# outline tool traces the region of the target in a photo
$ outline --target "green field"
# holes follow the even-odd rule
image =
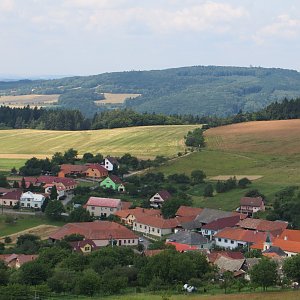
[[[78,149],[80,156],[86,152],[101,153],[105,155],[118,156],[128,152],[141,158],[152,158],[158,155],[162,155],[170,157],[185,149],[184,142],[184,136],[188,131],[200,126],[192,125],[171,125],[169,126],[152,126],[97,130],[91,131],[54,131],[22,129],[16,130],[4,130],[0,131],[0,141],[1,145],[0,158],[9,158],[13,159],[28,158],[33,156],[40,157],[50,156],[57,151],[61,152],[71,148]]]
[[[25,159],[16,159],[0,158],[0,171],[5,171],[5,172],[9,171],[14,167],[18,169],[22,166],[23,166],[26,161]]]

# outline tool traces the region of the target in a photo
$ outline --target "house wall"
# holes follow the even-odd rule
[[[86,176],[88,177],[95,178],[99,178],[106,177],[108,174],[108,172],[106,171],[101,172],[97,169],[89,168],[86,172]]]
[[[111,188],[111,189],[115,190],[119,187],[109,178],[107,178],[101,182],[100,185],[102,187],[107,188]]]
[[[202,235],[209,239],[209,240],[213,240],[214,235],[219,231],[215,231],[207,229],[201,229],[201,231]]]
[[[234,249],[240,246],[244,246],[247,245],[247,242],[242,241],[238,241],[224,238],[220,238],[216,237],[215,239],[216,245],[217,246],[229,249]]]
[[[109,215],[113,214],[121,209],[121,203],[118,207],[114,208],[108,207],[92,206],[88,205],[87,208],[91,215],[93,215],[97,217],[104,216],[108,217]]]
[[[150,206],[155,208],[159,207],[160,208],[164,201],[161,196],[157,193],[152,197],[151,197],[149,201],[150,201]]]
[[[1,206],[12,207],[18,204],[19,202],[19,200],[13,199],[0,198],[0,204]],[[3,197],[5,197],[4,195]]]
[[[141,233],[148,234],[149,234],[160,237],[174,232],[173,228],[165,228],[163,229],[159,228],[136,222],[134,222],[133,225],[133,230],[134,230]]]
[[[30,197],[25,198],[26,196],[25,197],[21,197],[20,202],[20,206],[24,208],[33,208],[40,209],[43,204],[45,200],[45,197],[42,198],[42,200],[33,197],[35,196],[33,193],[32,197],[34,198],[29,198]]]
[[[112,238],[113,239],[117,241],[117,244],[112,246],[134,246],[138,245],[138,238],[132,239],[124,239],[126,238],[120,239],[114,239],[113,235]],[[111,240],[93,240],[96,245],[96,246],[101,247],[108,246],[106,245],[111,245]]]
[[[113,165],[109,160],[105,159],[104,162],[104,166],[108,171],[112,171],[113,169]]]

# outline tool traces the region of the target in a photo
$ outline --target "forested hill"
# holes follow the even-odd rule
[[[139,112],[152,112],[168,114],[181,114],[229,116],[240,111],[256,111],[275,101],[281,101],[285,98],[296,98],[300,96],[300,75],[297,71],[271,68],[199,66],[152,71],[138,71],[107,73],[97,75],[81,77],[72,77],[54,80],[36,81],[25,80],[14,82],[0,82],[0,94],[60,94],[58,105],[65,108],[79,109],[85,114],[90,116],[97,111],[105,110],[106,106],[96,106],[94,101],[104,99],[103,93],[124,93],[141,94],[138,98],[126,100],[123,107],[129,107]]]

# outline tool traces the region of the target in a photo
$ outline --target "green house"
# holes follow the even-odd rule
[[[105,188],[110,188],[116,191],[116,190],[120,192],[125,192],[125,188],[123,183],[121,179],[118,177],[114,175],[111,175],[106,178],[100,183],[100,187]]]

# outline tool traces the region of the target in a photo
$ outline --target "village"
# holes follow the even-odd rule
[[[73,252],[84,256],[106,247],[131,247],[137,254],[148,257],[153,257],[171,249],[175,250],[179,253],[200,253],[206,258],[207,262],[217,270],[220,280],[229,272],[234,280],[250,281],[251,269],[265,258],[275,262],[279,278],[283,278],[283,266],[285,260],[300,253],[300,231],[291,229],[288,222],[279,220],[272,221],[256,218],[256,213],[265,211],[265,204],[262,197],[242,197],[236,210],[232,211],[184,205],[178,207],[174,216],[167,218],[163,216],[162,209],[165,203],[171,203],[173,198],[172,193],[167,190],[158,190],[148,199],[147,206],[139,206],[130,201],[130,196],[125,200],[120,199],[122,195],[126,195],[126,181],[115,175],[114,169],[120,167],[117,158],[107,156],[102,163],[72,164],[62,164],[57,176],[45,175],[34,177],[20,177],[13,181],[14,188],[0,188],[0,204],[3,212],[9,214],[17,211],[21,214],[27,212],[42,214],[45,210],[45,204],[52,201],[59,202],[70,209],[58,216],[67,219],[72,210],[87,214],[90,218],[87,223],[85,218],[79,219],[75,222],[69,222],[51,232],[46,238],[48,245],[55,245],[60,242],[65,241],[68,236],[73,238],[67,241]],[[113,196],[108,197],[90,196],[81,204],[72,203],[74,191],[83,182],[89,182],[105,191],[113,191]],[[6,253],[0,255],[0,260],[10,268],[20,268],[23,264],[38,259],[38,253],[29,254],[23,253],[11,253],[9,244],[6,244]],[[41,192],[33,192],[31,188],[38,188]],[[293,282],[294,286],[298,286],[298,282]],[[5,236],[6,242],[10,238]]]

